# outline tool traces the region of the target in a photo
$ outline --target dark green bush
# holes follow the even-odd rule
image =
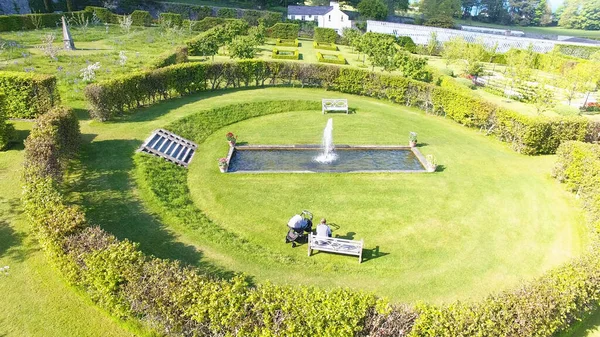
[[[181,15],[180,14],[170,13],[160,13],[159,17],[159,21],[161,25],[165,25],[169,24],[176,27],[181,27],[183,23],[183,19]]]
[[[271,27],[277,23],[281,22],[283,17],[282,13],[278,12],[265,12],[262,18],[264,22],[265,27]]]
[[[217,17],[226,18],[237,18],[237,10],[233,8],[219,8],[217,12]]]
[[[573,45],[567,44],[555,44],[555,50],[564,55],[573,57],[586,59],[590,59],[591,55],[600,51],[600,47],[588,46]]]
[[[6,107],[4,99],[5,99],[3,94],[0,90],[0,150],[4,149],[12,139],[14,135],[14,130],[12,124],[7,123],[6,109],[4,108]]]
[[[400,36],[397,38],[397,42],[399,46],[411,53],[415,53],[417,47],[411,37],[407,36]]]
[[[298,38],[298,35],[300,28],[298,24],[282,23],[277,23],[271,27],[267,29],[268,36],[272,38],[289,39],[293,40]]]
[[[0,91],[4,93],[5,112],[7,117],[12,118],[35,118],[49,110],[60,101],[59,95],[56,86],[56,78],[53,76],[29,73],[2,71],[0,74]]]
[[[314,30],[314,37],[313,37],[315,42],[322,43],[320,42],[334,44],[338,38],[339,37],[337,33],[334,29],[330,28],[326,28],[316,27]]]
[[[211,17],[212,15],[212,8],[208,6],[192,6],[190,10],[190,19],[193,20],[201,20],[207,17]]]
[[[140,10],[134,10],[131,15],[132,21],[132,25],[137,26],[150,26],[152,23],[153,19],[149,12]]]
[[[259,21],[262,17],[263,15],[264,14],[259,11],[253,10],[244,10],[241,19],[247,22],[249,25],[254,26],[258,25]]]
[[[98,18],[104,23],[118,23],[118,19],[117,16],[108,9],[103,7],[86,6],[84,10],[91,13],[95,13]]]

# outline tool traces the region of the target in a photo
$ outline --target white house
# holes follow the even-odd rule
[[[338,2],[331,1],[329,6],[288,6],[288,13],[287,18],[291,20],[313,21],[317,22],[318,27],[335,29],[337,33],[341,35],[343,28],[351,28],[351,21],[347,13],[341,10]]]

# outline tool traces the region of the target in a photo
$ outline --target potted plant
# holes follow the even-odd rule
[[[410,132],[409,137],[409,143],[410,147],[415,147],[417,143],[417,133],[415,132]]]
[[[228,141],[230,146],[232,147],[235,146],[237,137],[231,132],[228,132],[226,135],[227,141]]]
[[[429,172],[435,172],[437,168],[437,163],[436,158],[432,155],[427,155],[426,157],[427,165],[426,170]]]
[[[227,158],[220,158],[218,161],[219,168],[222,173],[223,173],[227,172],[228,164]]]

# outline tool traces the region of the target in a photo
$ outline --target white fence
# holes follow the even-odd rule
[[[497,44],[498,47],[497,52],[503,53],[512,48],[522,49],[526,49],[531,45],[534,51],[540,53],[546,53],[552,50],[556,44],[563,44],[598,47],[597,45],[582,43],[575,43],[563,42],[555,40],[547,40],[489,34],[441,28],[376,21],[367,20],[367,31],[372,32],[390,34],[398,36],[409,36],[417,44],[422,45],[426,45],[430,39],[432,32],[436,33],[438,41],[442,43],[448,41],[454,37],[463,37],[468,43],[480,43],[489,48],[493,48]]]

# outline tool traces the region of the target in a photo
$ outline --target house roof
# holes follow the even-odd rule
[[[332,6],[294,6],[290,5],[289,7],[288,5],[288,15],[324,15],[334,9],[333,8]]]

